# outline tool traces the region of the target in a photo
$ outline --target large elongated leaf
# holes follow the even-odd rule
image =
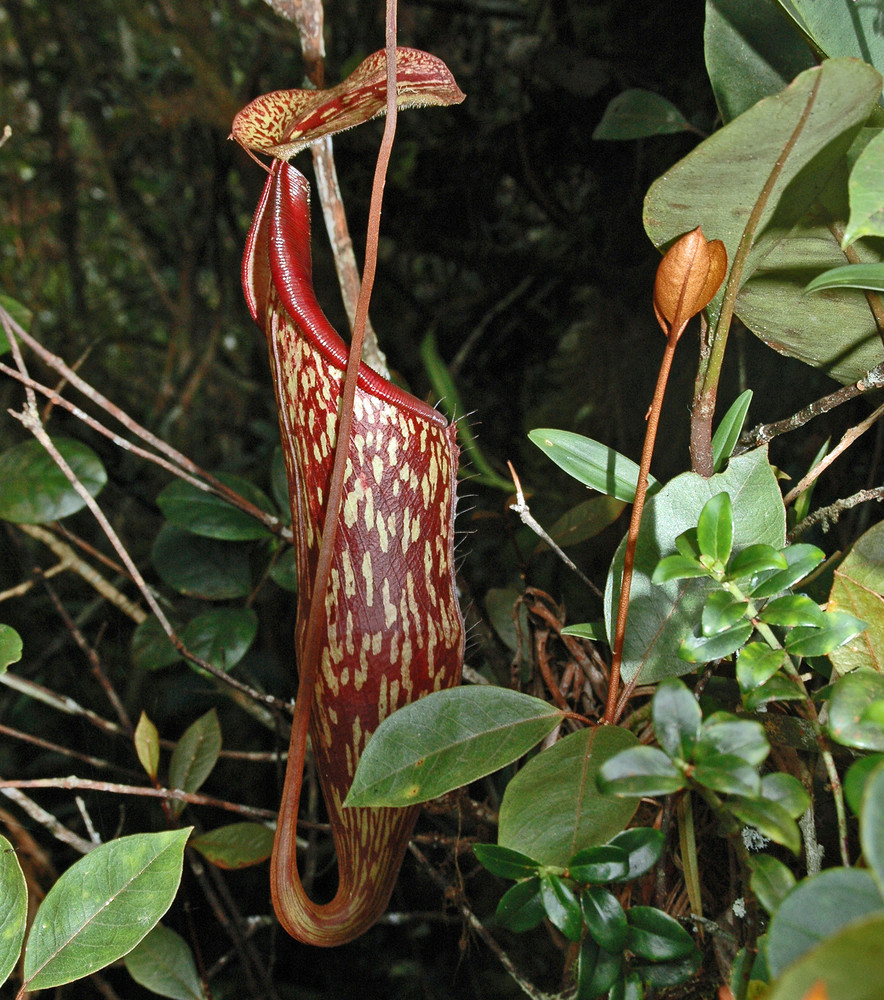
[[[6,838],[0,835],[0,898],[3,902],[0,908],[0,986],[6,981],[18,961],[26,927],[27,905],[27,886],[13,846]]]
[[[24,979],[30,990],[45,989],[71,982],[97,971],[131,951],[156,924],[172,903],[181,878],[184,846],[192,828],[124,837],[98,847],[68,869],[50,890],[36,914],[25,953]]]
[[[370,739],[361,758],[345,806],[406,806],[431,799],[495,771],[526,753],[560,722],[562,713],[539,699],[503,688],[490,687],[464,687],[433,693],[399,710],[384,720]]]
[[[519,851],[546,864],[564,866],[575,852],[585,847],[605,843],[628,824],[637,806],[637,801],[620,799],[598,793],[595,777],[602,764],[616,753],[636,745],[637,740],[629,731],[615,727],[597,727],[571,734],[532,759],[508,784],[500,808],[498,841],[500,845]]]
[[[662,557],[675,551],[675,537],[696,525],[699,512],[707,501],[723,491],[730,495],[734,514],[734,550],[738,552],[752,544],[765,543],[781,549],[785,541],[785,513],[777,483],[764,449],[757,449],[731,461],[726,471],[707,479],[689,472],[675,478],[646,504],[637,545],[622,669],[623,676],[628,681],[640,670],[643,684],[690,672],[694,666],[679,658],[678,651],[683,639],[694,631],[713,583],[706,578],[651,584],[651,574]],[[613,634],[613,617],[619,597],[624,547],[621,542],[609,573],[605,596],[605,613],[609,634]]]
[[[31,440],[15,446],[0,454],[0,518],[17,523],[45,523],[63,518],[82,509],[85,503],[49,454],[37,440]],[[100,460],[91,448],[78,441],[65,438],[53,439],[54,445],[82,484],[92,496],[97,495],[106,483],[106,472]]]
[[[758,336],[779,350],[823,369],[844,382],[853,381],[878,362],[881,342],[862,293],[848,290],[808,303],[802,288],[817,272],[847,262],[828,224],[847,221],[846,154],[881,92],[881,77],[870,67],[854,60],[836,59],[802,73],[782,93],[764,99],[709,138],[652,185],[645,202],[645,228],[655,244],[662,247],[701,222],[707,237],[722,239],[732,262],[746,224],[748,211],[756,204],[778,161],[783,165],[763,212],[742,276],[737,313]],[[863,263],[882,259],[880,247],[864,240],[854,248]],[[709,306],[711,324],[717,323],[722,293]]]

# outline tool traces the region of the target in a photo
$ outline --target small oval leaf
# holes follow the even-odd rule
[[[16,523],[41,524],[61,519],[83,509],[85,503],[49,454],[37,440],[30,440],[15,446],[0,454],[0,518]],[[92,496],[96,496],[106,483],[107,477],[104,467],[94,451],[81,442],[65,438],[53,438],[54,445],[81,483]]]

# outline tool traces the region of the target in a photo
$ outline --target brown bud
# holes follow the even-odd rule
[[[679,337],[690,319],[708,305],[723,281],[727,270],[727,252],[721,240],[707,241],[700,226],[679,239],[665,254],[657,270],[654,292],[654,309],[659,323],[668,336]]]

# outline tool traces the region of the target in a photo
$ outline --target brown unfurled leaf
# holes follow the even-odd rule
[[[234,117],[231,136],[248,149],[266,153],[282,160],[288,160],[303,149],[325,137],[362,123],[386,111],[386,52],[381,50],[368,57],[340,84],[330,89],[277,91],[257,97]],[[462,102],[465,96],[442,60],[422,50],[400,47],[397,51],[397,104],[399,108],[435,105],[445,106]]]
[[[723,281],[727,271],[727,252],[721,240],[707,241],[700,226],[679,239],[667,252],[658,267],[654,292],[654,309],[659,323],[668,336],[679,337],[690,319],[708,305]]]

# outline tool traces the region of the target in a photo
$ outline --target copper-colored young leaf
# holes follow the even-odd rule
[[[288,160],[300,151],[323,138],[362,123],[386,111],[386,54],[383,49],[368,57],[341,83],[330,89],[276,91],[256,98],[235,116],[231,136],[246,148],[269,154],[281,160]],[[400,47],[397,51],[397,104],[399,108],[459,104],[465,97],[443,61],[422,50]]]
[[[727,253],[721,240],[707,241],[700,226],[679,239],[666,253],[658,267],[654,292],[654,309],[661,327],[678,337],[690,319],[708,305],[723,281],[727,270]]]

